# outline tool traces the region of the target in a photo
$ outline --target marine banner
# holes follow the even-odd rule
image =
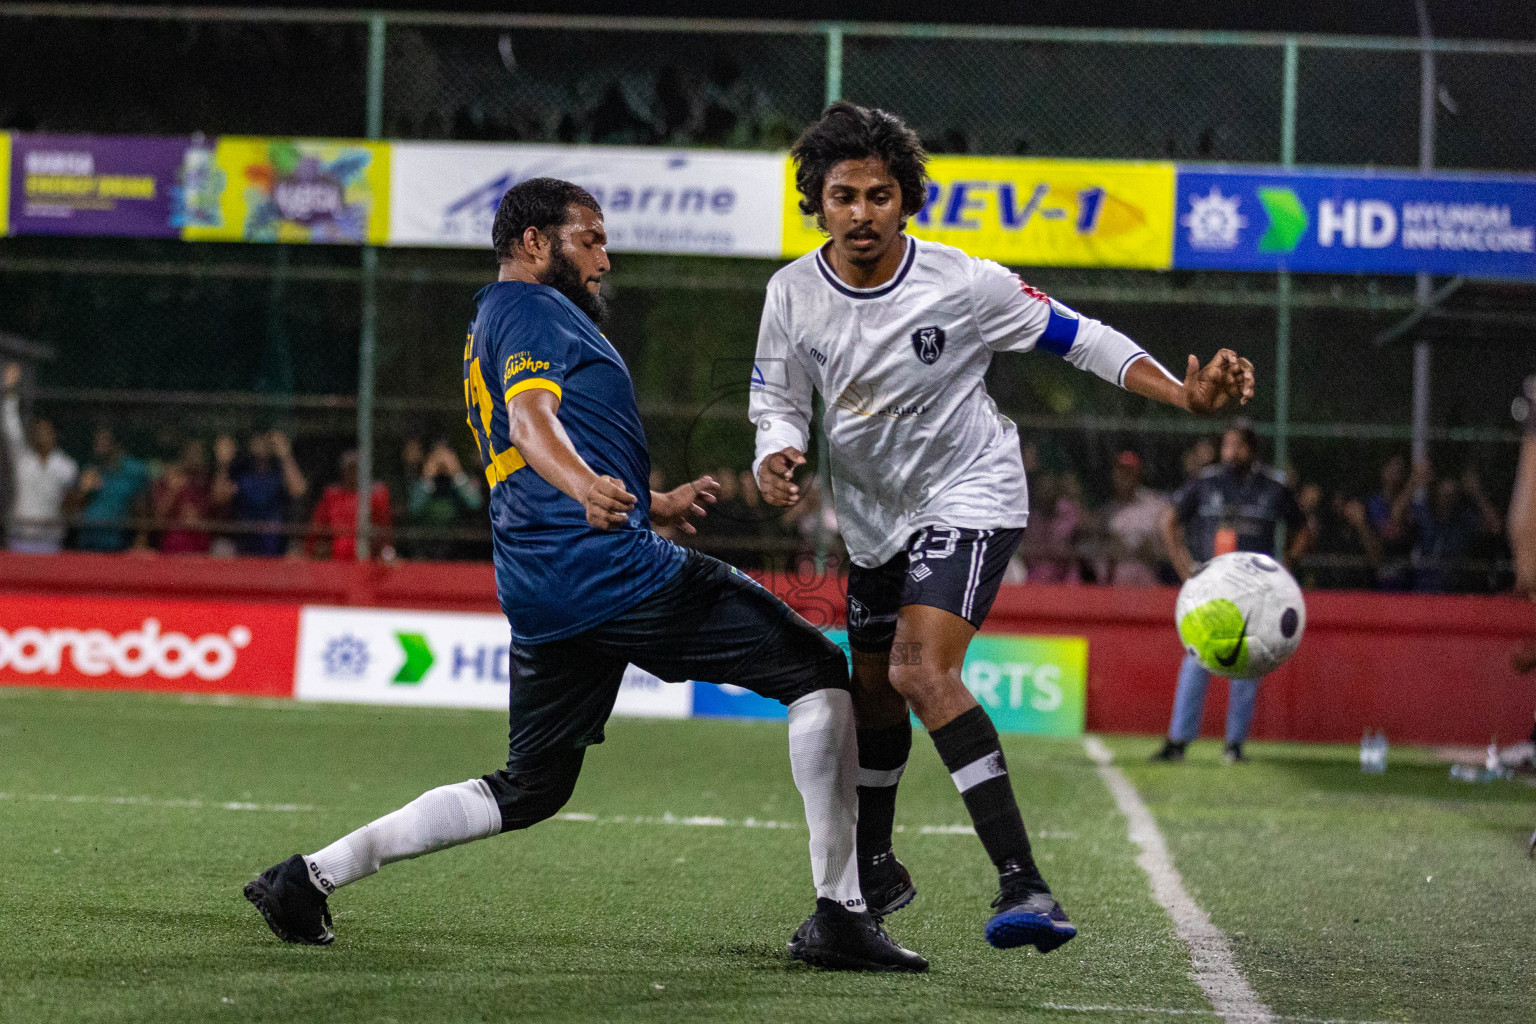
[[[229,241],[298,243],[385,244],[388,235],[390,148],[386,142],[223,136],[212,142],[187,146],[182,167],[184,238],[191,241]]]
[[[176,238],[180,234],[176,220],[178,177],[189,139],[169,137],[17,134],[10,137],[11,158],[5,184],[0,184],[0,230],[4,230],[6,184],[13,199],[9,220],[11,233],[37,235],[112,236]]]
[[[1072,266],[1168,269],[1171,260],[1175,165],[1161,162],[1084,161],[974,156],[934,156],[930,161],[926,205],[909,223],[909,231],[917,237],[954,245],[974,256],[989,258],[1014,266]],[[799,209],[792,162],[785,160],[784,256],[799,256],[819,246],[827,237]]]
[[[1536,178],[1370,172],[1345,173],[1277,168],[1225,169],[1180,166],[1178,176],[1178,216],[1174,263],[1177,268],[1338,273],[1428,273],[1504,279],[1536,279]]]
[[[779,216],[784,160],[783,154],[588,146],[453,143],[395,143],[392,155],[392,184],[389,241],[393,245],[489,248],[495,212],[504,193],[515,184],[536,177],[561,177],[584,187],[602,204],[610,251],[778,257],[781,247]]]

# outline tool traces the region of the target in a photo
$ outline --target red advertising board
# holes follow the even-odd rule
[[[0,596],[0,685],[197,692],[282,697],[292,697],[299,614],[298,605],[199,602],[161,599],[141,600]]]

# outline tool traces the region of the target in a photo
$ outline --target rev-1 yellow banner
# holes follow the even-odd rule
[[[930,160],[928,198],[924,209],[909,222],[908,231],[918,237],[956,246],[975,256],[993,259],[1008,265],[1075,266],[1169,269],[1172,261],[1175,194],[1175,164],[1168,162],[1077,161],[996,157],[936,156]],[[784,255],[796,257],[814,249],[827,237],[798,210],[792,162],[788,160],[784,236]]]

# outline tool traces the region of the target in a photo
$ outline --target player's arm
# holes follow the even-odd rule
[[[554,392],[543,388],[527,388],[514,395],[507,403],[510,440],[530,468],[546,481],[584,506],[588,522],[599,529],[610,529],[624,523],[637,501],[617,478],[596,473],[578,454],[557,416],[560,399]]]
[[[800,500],[801,490],[794,480],[795,470],[805,463],[814,384],[792,350],[789,334],[785,326],[780,288],[771,282],[761,322],[750,386],[749,417],[757,429],[752,475],[767,503],[782,507],[794,505]]]
[[[1201,415],[1211,415],[1231,404],[1245,404],[1254,394],[1253,364],[1225,348],[1203,369],[1192,354],[1182,381],[1166,370],[1130,337],[1108,325],[1079,313],[1050,298],[992,260],[971,260],[970,296],[977,324],[987,345],[995,351],[1027,351],[1040,348],[1129,391]]]
[[[1146,353],[1127,366],[1124,375],[1125,390],[1183,409],[1200,416],[1210,416],[1234,404],[1246,404],[1254,395],[1255,378],[1252,363],[1229,349],[1221,349],[1205,367],[1201,367],[1196,356],[1189,355],[1184,380],[1182,384]]]

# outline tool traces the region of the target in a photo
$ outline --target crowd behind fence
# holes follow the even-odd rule
[[[834,95],[899,110],[936,152],[1413,167],[1420,161],[1422,51],[1418,41],[1237,34],[558,18],[191,10],[152,16],[0,5],[0,131],[365,135],[371,126],[387,138],[783,148]],[[487,253],[87,239],[0,238],[0,328],[51,346],[58,358],[39,362],[27,412],[55,423],[58,446],[89,472],[103,428],[143,471],[142,490],[111,518],[123,547],[283,553],[340,554],[349,544],[346,453],[362,451],[368,480],[386,486],[369,551],[408,557],[486,557],[485,489],[463,431],[457,352],[472,293],[492,274]],[[1134,335],[1168,365],[1227,344],[1253,356],[1265,386],[1251,414],[1306,499],[1321,542],[1302,572],[1311,584],[1497,590],[1508,578],[1504,549],[1486,509],[1506,503],[1518,434],[1507,409],[1533,366],[1529,286],[1468,283],[1397,342],[1372,343],[1420,308],[1411,279],[1020,268],[1033,283]],[[833,534],[824,509],[766,516],[738,476],[751,457],[743,404],[721,401],[709,367],[750,356],[770,261],[624,255],[615,259],[612,336],[632,368],[660,476],[672,483],[731,465],[735,492],[698,542],[759,565],[814,557]],[[1183,481],[1183,458],[1212,427],[1168,416],[1037,360],[998,360],[988,387],[1035,445],[1035,518],[1015,575],[1115,580],[1113,479],[1121,452],[1135,453],[1147,484],[1166,492]],[[1536,171],[1536,44],[1436,41],[1435,164],[1445,168]],[[1434,343],[1430,444],[1406,504],[1377,476],[1409,447],[1415,341]],[[101,541],[80,492],[59,505],[67,544]],[[275,477],[261,438],[287,447],[296,472],[265,505],[251,496]],[[376,322],[376,344],[360,367],[359,335]]]

